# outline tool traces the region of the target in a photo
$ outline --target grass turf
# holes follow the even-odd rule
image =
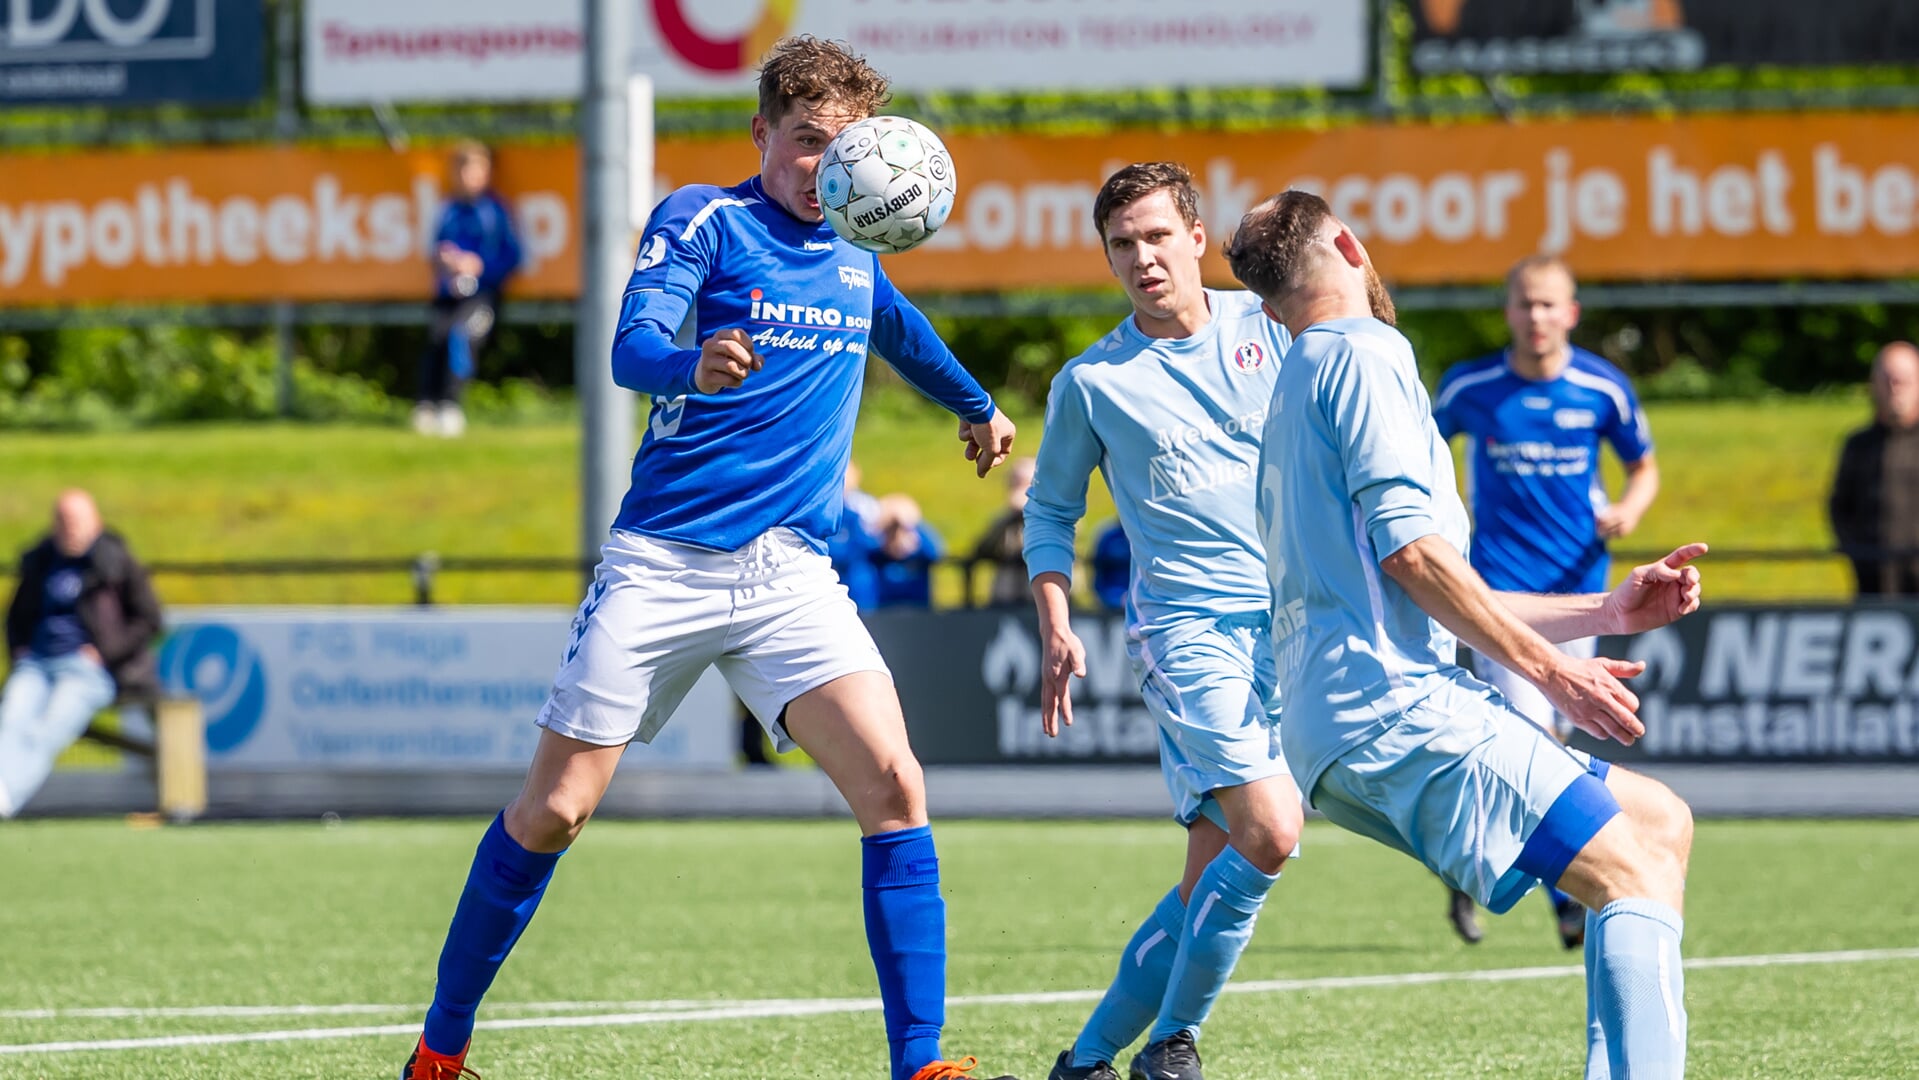
[[[42,532],[53,495],[65,485],[95,489],[106,513],[147,560],[182,561],[408,557],[431,550],[445,556],[569,556],[577,540],[578,433],[573,426],[476,427],[461,441],[423,439],[400,429],[262,425],[193,427],[110,434],[0,433],[8,483],[0,486],[0,553],[17,549]],[[1649,410],[1662,464],[1664,492],[1626,548],[1649,551],[1700,538],[1724,548],[1824,548],[1831,543],[1823,506],[1841,436],[1867,418],[1861,401],[1814,398],[1753,403],[1655,406]],[[980,482],[962,458],[950,417],[893,393],[875,394],[854,443],[868,491],[911,493],[955,552],[967,551],[999,507],[1004,489],[996,477]],[[405,573],[328,576],[167,576],[159,582],[163,598],[172,603],[407,603],[413,595]],[[1710,567],[1710,595],[1722,599],[1839,598],[1851,591],[1843,562],[1721,563]],[[436,593],[442,602],[575,603],[579,595],[576,573],[444,573]],[[1096,478],[1081,543],[1113,512]],[[1019,415],[1025,452],[1037,447],[1040,423]],[[943,602],[959,598],[958,576],[950,573],[938,582]]]
[[[378,1077],[395,1075],[431,988],[435,955],[482,822],[228,825],[135,832],[116,822],[27,822],[0,828],[6,897],[0,912],[0,1044],[19,1044],[392,1025],[389,1034],[235,1044],[0,1054],[0,1076],[62,1078]],[[541,1013],[510,1003],[869,998],[874,992],[860,921],[857,844],[845,822],[599,823],[566,858],[545,904],[503,973],[482,1019],[632,1011],[588,1004]],[[1687,952],[1690,959],[1846,949],[1907,949],[1905,957],[1815,965],[1694,969],[1687,974],[1693,1077],[1880,1078],[1912,1074],[1919,1035],[1919,822],[1704,822],[1699,829],[1690,883]],[[1118,949],[1179,868],[1180,836],[1163,822],[944,823],[939,830],[950,909],[953,995],[1095,990],[1107,982]],[[1498,981],[1312,988],[1226,995],[1203,1041],[1210,1075],[1241,1077],[1577,1076],[1583,1007],[1577,976]],[[1488,926],[1483,945],[1460,945],[1443,919],[1444,890],[1405,858],[1317,822],[1264,916],[1235,981],[1570,967],[1578,956],[1560,951],[1545,904],[1535,896]],[[879,1078],[884,1072],[880,1017],[859,1013],[480,1031],[471,1063],[491,1078]],[[952,1005],[948,1048],[1037,1080],[1091,1007],[1075,1002]],[[347,1015],[26,1017],[19,1009],[388,1004],[392,1010]]]

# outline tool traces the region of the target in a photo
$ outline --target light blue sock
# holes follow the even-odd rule
[[[1610,1070],[1607,1055],[1605,1033],[1598,1014],[1598,975],[1597,964],[1600,929],[1596,914],[1588,909],[1586,916],[1586,928],[1584,944],[1584,961],[1586,977],[1587,1014],[1586,1019],[1588,1047],[1584,1080],[1610,1080]]]
[[[1683,1077],[1685,1061],[1686,1017],[1683,1001],[1683,971],[1680,954],[1684,920],[1667,905],[1644,899],[1625,899],[1607,904],[1596,916],[1594,928],[1598,931],[1596,1011],[1603,1029],[1611,1080],[1650,1078],[1673,1080]]]
[[[1192,893],[1164,1000],[1149,1036],[1149,1042],[1161,1041],[1181,1031],[1197,1032],[1251,937],[1259,909],[1279,875],[1260,871],[1229,845],[1203,871]]]
[[[1176,885],[1160,902],[1128,942],[1114,980],[1073,1045],[1072,1064],[1078,1068],[1089,1068],[1098,1063],[1112,1062],[1123,1048],[1132,1044],[1155,1018],[1163,1000],[1179,944],[1185,908]]]

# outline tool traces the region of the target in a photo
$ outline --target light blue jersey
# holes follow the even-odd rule
[[[1393,726],[1404,710],[1447,684],[1469,676],[1455,664],[1456,638],[1428,615],[1380,567],[1380,560],[1421,537],[1436,534],[1463,553],[1468,549],[1469,523],[1457,493],[1451,456],[1435,425],[1410,344],[1397,330],[1374,318],[1322,322],[1307,329],[1284,356],[1264,437],[1258,507],[1274,600],[1273,633],[1287,718],[1281,734],[1287,761],[1309,795],[1323,770],[1344,751]]]
[[[1140,634],[1156,634],[1190,618],[1270,610],[1270,597],[1253,503],[1259,441],[1281,356],[1291,343],[1287,331],[1261,313],[1258,299],[1249,293],[1207,291],[1212,317],[1195,335],[1178,339],[1151,338],[1130,318],[1063,368],[1050,387],[1044,436],[1025,512],[1024,552],[1030,577],[1051,571],[1073,576],[1076,522],[1084,515],[1089,476],[1098,467],[1112,495],[1132,553],[1132,575],[1126,601],[1129,624]]]

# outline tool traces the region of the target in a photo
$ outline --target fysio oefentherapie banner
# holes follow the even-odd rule
[[[1717,65],[1860,65],[1911,62],[1919,57],[1919,5],[1909,0],[1850,0],[1830,4],[1807,0],[1410,0],[1415,29],[1412,63],[1421,74],[1456,72],[1507,73],[1688,70]]]
[[[1367,80],[1372,52],[1370,0],[1102,0],[1098,2],[959,0],[639,0],[632,69],[652,78],[661,96],[750,96],[760,60],[772,43],[787,34],[804,33],[847,42],[891,78],[895,89],[975,91],[1298,85],[1350,88]]]
[[[141,0],[127,3],[102,0],[8,0],[0,5],[0,104],[33,102],[56,103],[145,104],[167,102],[237,102],[259,98],[263,89],[264,53],[264,8],[260,0]]]

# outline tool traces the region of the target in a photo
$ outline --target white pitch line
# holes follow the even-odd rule
[[[750,1002],[662,1002],[642,1011],[573,1016],[538,1016],[482,1021],[475,1026],[481,1030],[626,1026],[674,1022],[743,1020],[876,1011],[882,1007],[876,999],[776,999]],[[0,1045],[0,1055],[137,1050],[263,1042],[305,1041],[417,1034],[418,1023],[386,1025],[184,1035],[120,1039]],[[1581,965],[1446,972],[1422,972],[1229,983],[1225,993],[1270,993],[1334,989],[1396,987],[1461,982],[1510,982],[1584,975]],[[1684,962],[1687,969],[1701,970],[1919,960],[1919,947],[1698,958]],[[1095,1001],[1104,995],[1103,989],[959,996],[948,999],[948,1006],[1029,1005]],[[299,1006],[317,1010],[384,1010],[399,1006]],[[583,1003],[522,1003],[521,1008],[538,1009]]]

